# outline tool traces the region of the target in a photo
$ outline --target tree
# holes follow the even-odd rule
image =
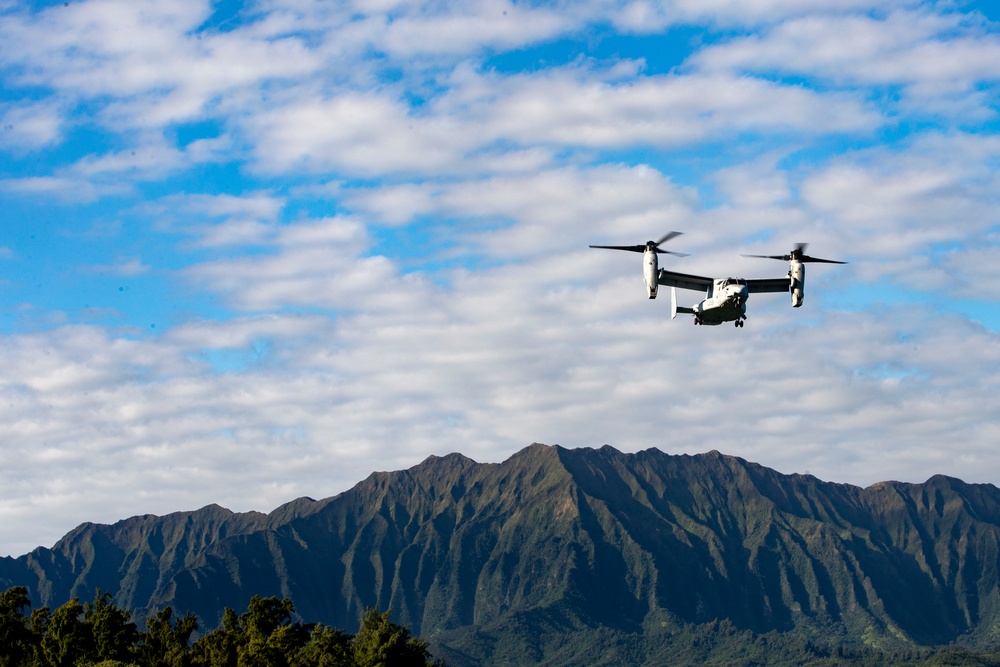
[[[222,626],[210,632],[195,643],[192,663],[198,667],[286,667],[296,652],[308,642],[309,632],[307,628],[291,621],[294,607],[290,600],[273,597],[263,598],[255,595],[249,603],[248,610],[238,618],[233,610],[225,608]]]
[[[47,634],[51,613],[49,607],[43,605],[43,607],[33,610],[30,617],[30,627],[33,639],[32,654],[28,662],[33,667],[43,667],[48,664],[44,657],[41,640]]]
[[[290,667],[355,667],[351,644],[352,636],[340,630],[317,624],[313,629],[308,642],[296,655],[292,662]]]
[[[131,621],[131,613],[120,609],[114,605],[110,594],[97,591],[94,602],[86,604],[84,614],[84,623],[89,626],[96,661],[116,661],[127,662],[131,659],[134,647],[140,638],[135,623]]]
[[[430,657],[426,642],[418,638],[411,638],[408,628],[390,623],[388,611],[381,613],[376,608],[369,608],[364,612],[361,627],[352,642],[353,657],[357,667],[425,667]]]
[[[91,633],[81,620],[83,607],[77,598],[73,598],[48,616],[44,634],[40,639],[42,664],[51,667],[71,667],[81,660],[92,662],[95,657]]]
[[[223,614],[223,622],[221,626],[211,631],[196,641],[192,649],[192,664],[198,667],[237,667],[238,652],[240,644],[245,637],[236,614],[231,608],[225,608]]]
[[[308,631],[299,623],[292,623],[291,619],[295,608],[290,600],[273,597],[265,598],[254,596],[251,600],[246,613],[240,616],[240,624],[245,632],[245,639],[238,652],[238,667],[286,667],[289,663],[289,658],[305,645],[308,639]]]
[[[24,610],[30,606],[27,588],[23,587],[14,587],[0,594],[0,667],[16,667],[20,665],[32,654],[36,642]]]
[[[142,633],[137,652],[140,662],[147,667],[188,667],[191,663],[189,644],[191,636],[198,628],[197,620],[190,612],[175,621],[172,608],[168,606],[146,621],[146,632]]]

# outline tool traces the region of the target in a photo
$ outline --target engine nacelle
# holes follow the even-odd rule
[[[789,275],[792,307],[800,307],[804,299],[804,292],[805,270],[803,263],[794,259],[790,263]]]
[[[659,271],[657,253],[652,249],[647,249],[644,253],[644,279],[647,289],[648,299],[655,299],[657,295]]]

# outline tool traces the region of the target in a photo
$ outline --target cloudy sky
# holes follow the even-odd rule
[[[236,511],[269,510],[298,496],[328,497],[379,470],[400,469],[455,450],[483,462],[497,462],[532,443],[685,453],[719,450],[787,472],[861,485],[887,479],[920,482],[937,473],[1000,485],[1000,11],[993,2],[886,0],[576,0],[569,2],[350,0],[74,0],[55,2],[0,1],[0,554],[18,555],[53,543],[79,523],[194,509],[215,501]],[[638,255],[587,248],[588,244],[638,244],[675,230],[685,232],[668,246],[691,256],[663,260],[673,270],[714,276],[779,277],[788,265],[739,254],[782,254],[804,241],[815,256],[850,261],[846,266],[809,264],[805,306],[792,310],[787,294],[752,295],[747,326],[695,327],[686,315],[671,322],[669,296],[647,300]],[[701,296],[680,291],[686,306]]]

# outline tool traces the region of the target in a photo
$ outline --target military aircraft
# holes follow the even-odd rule
[[[681,232],[670,232],[657,241],[648,241],[645,245],[619,246],[593,245],[589,247],[640,252],[644,254],[644,278],[649,299],[656,298],[658,285],[671,286],[671,310],[672,320],[678,313],[693,314],[695,325],[716,325],[732,321],[736,327],[742,328],[746,319],[746,303],[751,293],[791,292],[792,307],[801,307],[804,297],[805,263],[847,264],[845,262],[816,258],[804,254],[808,244],[799,242],[790,253],[783,255],[742,255],[748,257],[776,259],[789,262],[789,271],[785,277],[764,279],[724,278],[712,278],[675,272],[659,269],[657,255],[666,253],[681,256],[688,255],[658,248],[661,244],[682,234]],[[707,297],[692,307],[677,306],[676,288],[705,292]]]

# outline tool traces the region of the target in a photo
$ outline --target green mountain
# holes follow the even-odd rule
[[[392,610],[394,620],[431,641],[432,651],[452,664],[666,664],[711,660],[711,646],[698,656],[690,653],[706,642],[752,652],[765,643],[791,657],[806,652],[833,659],[841,649],[897,651],[957,643],[987,649],[1000,641],[1000,489],[937,476],[922,484],[887,482],[864,488],[823,482],[809,475],[787,475],[720,453],[675,457],[654,449],[638,453],[532,445],[501,464],[479,464],[458,454],[430,458],[410,470],[374,474],[349,491],[325,500],[298,499],[267,514],[236,514],[217,506],[163,516],[134,517],[112,525],[83,524],[50,548],[0,560],[0,587],[27,585],[34,604],[56,606],[73,596],[90,601],[98,588],[141,617],[164,606],[195,612],[206,627],[217,623],[223,608],[245,609],[252,595],[290,597],[302,618],[352,630],[366,606]]]

